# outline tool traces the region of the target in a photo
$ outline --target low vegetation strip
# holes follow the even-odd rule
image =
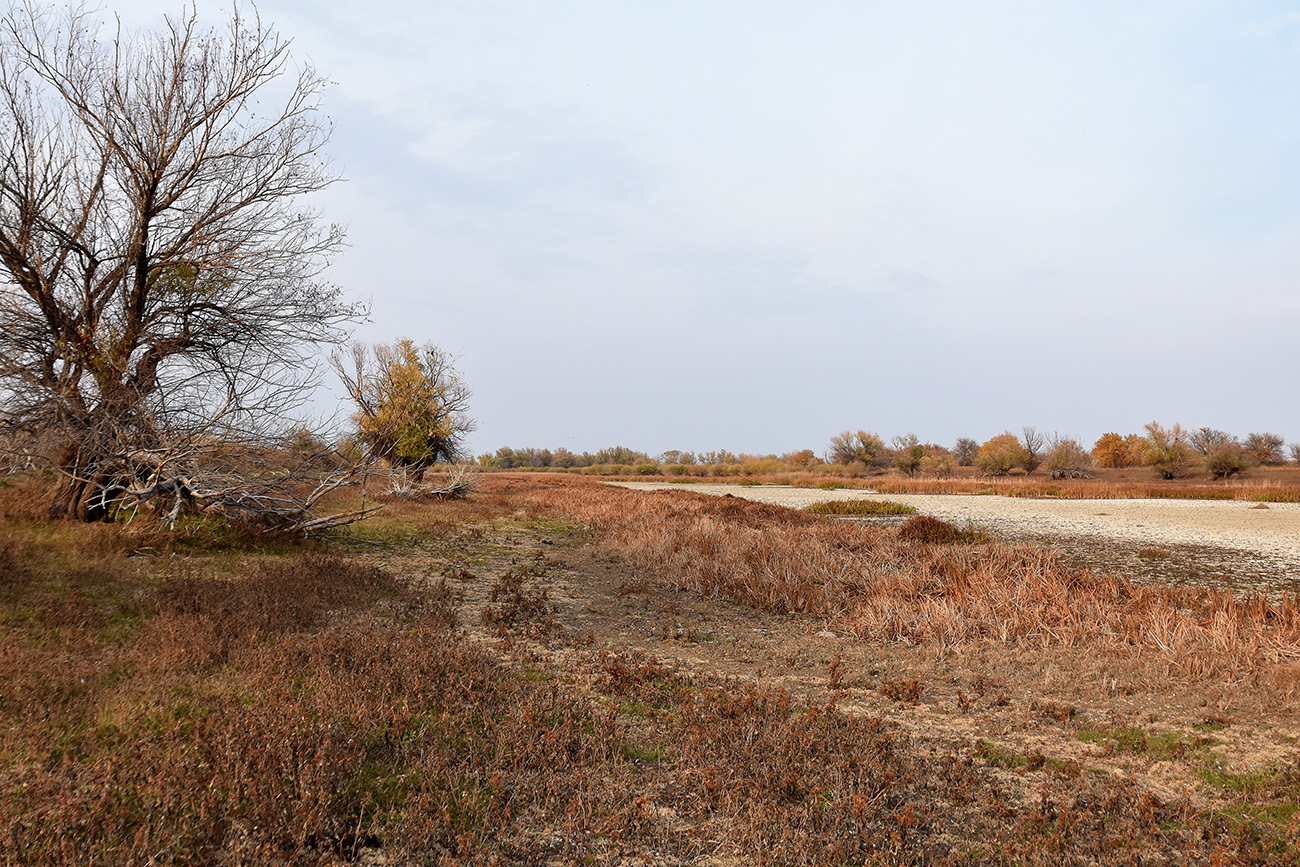
[[[891,496],[944,494],[950,495],[997,496],[1022,499],[1107,500],[1152,499],[1300,503],[1300,485],[1274,482],[1270,480],[1196,483],[1182,481],[1157,483],[1092,479],[1054,481],[1035,476],[953,478],[920,478],[897,475],[858,477],[826,477],[822,475],[792,473],[781,476],[757,476],[745,479],[718,477],[670,479],[673,483],[703,486],[720,485],[769,485],[826,490],[867,491]]]
[[[1248,556],[1251,568],[1266,584],[1269,573],[1279,579],[1300,574],[1300,506],[1293,504],[1256,504],[1257,509],[1235,501],[1183,500],[1137,500],[1083,501],[1066,498],[1040,499],[938,494],[894,494],[889,496],[845,490],[823,490],[777,487],[739,489],[732,486],[714,485],[690,488],[706,493],[732,495],[801,509],[815,502],[842,499],[887,499],[913,506],[922,512],[960,526],[974,524],[976,529],[1002,536],[1058,539],[1066,537],[1095,539],[1102,546],[1114,541],[1145,547],[1206,546]],[[617,483],[636,490],[668,489],[668,485]]]
[[[904,516],[916,514],[915,507],[895,502],[868,500],[834,500],[814,503],[805,507],[804,511],[814,514],[849,516]]]
[[[1102,649],[1188,676],[1291,670],[1300,655],[1300,599],[1292,592],[1273,601],[1219,591],[1138,585],[1119,577],[1066,566],[1049,550],[995,543],[939,544],[904,539],[896,530],[822,521],[805,513],[734,497],[712,497],[687,491],[637,492],[605,486],[556,485],[534,487],[529,495],[539,506],[567,512],[594,528],[605,546],[679,587],[779,612],[801,612],[829,618],[841,629],[859,637],[952,647],[990,641]]]

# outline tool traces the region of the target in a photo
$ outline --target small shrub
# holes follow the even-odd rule
[[[490,592],[490,604],[482,609],[482,621],[485,626],[494,626],[501,633],[514,629],[529,635],[546,635],[562,629],[551,616],[551,606],[548,593],[545,588],[531,590],[526,587],[527,576],[513,569],[506,569]]]
[[[910,519],[899,528],[899,537],[904,540],[938,544],[983,542],[989,540],[989,536],[970,527],[963,530],[932,516],[920,515]]]
[[[1206,468],[1216,479],[1223,478],[1245,473],[1250,466],[1240,447],[1230,444],[1218,448],[1209,454],[1206,459]]]
[[[1043,466],[1053,479],[1084,478],[1091,477],[1095,463],[1091,454],[1076,440],[1069,438],[1054,438]]]
[[[880,692],[886,697],[899,702],[915,704],[920,701],[924,688],[924,682],[916,678],[899,678],[883,677],[880,684]]]

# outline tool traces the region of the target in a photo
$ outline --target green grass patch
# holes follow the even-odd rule
[[[1300,503],[1300,492],[1280,491],[1265,491],[1251,497],[1251,501],[1262,503]]]
[[[849,486],[836,482],[822,482],[816,485],[816,488],[820,490],[835,490],[847,488]]]
[[[1016,752],[1002,745],[981,740],[974,747],[973,754],[978,758],[994,766],[1010,770],[1018,770],[1028,768],[1031,762],[1030,757]]]
[[[625,759],[646,764],[656,764],[666,761],[670,758],[669,751],[666,746],[658,744],[641,744],[629,742],[625,742],[619,746],[619,752]]]
[[[618,710],[621,714],[637,718],[652,718],[655,714],[655,709],[650,705],[646,703],[634,701],[628,701],[618,705]]]
[[[1271,786],[1280,777],[1277,769],[1271,766],[1257,770],[1240,773],[1230,772],[1216,766],[1207,765],[1199,770],[1198,775],[1203,781],[1213,786],[1227,789],[1244,794],[1255,794]]]
[[[888,501],[860,500],[847,500],[845,501],[831,501],[815,503],[806,507],[805,511],[814,514],[868,516],[903,516],[915,514],[916,509],[909,505]]]
[[[1264,823],[1280,829],[1287,829],[1300,811],[1300,804],[1290,801],[1284,801],[1265,805],[1244,804],[1233,806],[1223,811],[1223,815],[1239,821],[1247,821]]]
[[[1184,757],[1190,754],[1204,752],[1217,743],[1215,739],[1174,731],[1150,735],[1138,728],[1123,727],[1112,729],[1078,729],[1075,734],[1076,740],[1097,745],[1111,752],[1124,752],[1146,755],[1158,761]]]

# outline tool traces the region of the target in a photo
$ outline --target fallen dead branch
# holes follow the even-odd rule
[[[96,488],[88,506],[107,517],[126,512],[131,521],[148,506],[171,528],[183,514],[219,514],[236,523],[268,532],[292,534],[317,533],[361,520],[381,509],[381,505],[321,516],[316,507],[325,496],[358,480],[358,468],[317,453],[282,466],[243,449],[233,451],[214,444],[199,448],[143,450],[112,456],[74,474],[73,480]]]

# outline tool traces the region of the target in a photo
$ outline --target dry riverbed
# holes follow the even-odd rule
[[[619,482],[621,486],[638,490],[679,489],[714,495],[730,495],[799,509],[820,501],[865,499],[894,501],[912,506],[922,513],[962,526],[969,525],[1009,541],[1026,538],[1058,547],[1063,557],[1093,567],[1118,571],[1141,578],[1267,589],[1300,588],[1300,504],[1256,504],[1240,501],[1145,499],[1117,500],[1057,500],[965,495],[881,495],[861,490],[824,490],[774,485],[697,484],[683,485],[654,482]]]

